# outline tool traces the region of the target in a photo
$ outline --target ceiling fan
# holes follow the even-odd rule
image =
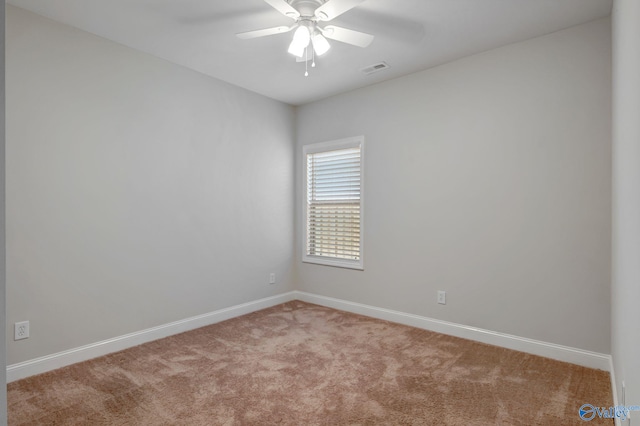
[[[364,48],[370,45],[374,38],[372,35],[332,25],[321,25],[321,23],[327,22],[354,8],[365,0],[263,0],[284,15],[294,20],[294,24],[290,26],[282,26],[239,33],[235,35],[242,39],[248,39],[285,33],[295,30],[293,39],[287,51],[300,59],[309,52],[308,48],[312,45],[312,53],[319,56],[327,52],[331,47],[326,38]]]

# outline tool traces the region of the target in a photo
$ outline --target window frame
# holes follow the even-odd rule
[[[302,159],[303,165],[303,177],[302,216],[303,229],[302,236],[302,262],[307,263],[329,266],[359,270],[364,270],[364,179],[364,161],[365,145],[364,136],[355,136],[347,138],[336,140],[305,145],[303,147]],[[324,256],[308,255],[307,252],[308,230],[308,184],[307,154],[312,154],[344,149],[354,148],[360,147],[360,223],[359,256],[359,260],[353,260],[334,258]]]

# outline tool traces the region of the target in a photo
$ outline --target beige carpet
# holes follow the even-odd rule
[[[585,403],[608,407],[612,405],[608,373],[356,315],[296,301],[9,384],[8,389],[9,425],[375,425],[574,425],[614,424],[596,419],[588,423],[579,419],[578,408]]]

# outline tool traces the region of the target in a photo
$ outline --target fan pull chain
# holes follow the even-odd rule
[[[315,68],[316,65],[315,60],[315,49],[312,49],[312,68]]]
[[[305,77],[308,77],[308,48],[309,47],[305,48]]]

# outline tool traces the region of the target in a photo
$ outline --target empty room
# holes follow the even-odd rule
[[[640,426],[640,1],[632,0],[9,0],[4,8],[4,109],[3,238],[2,302],[0,424],[19,425],[598,425]]]

